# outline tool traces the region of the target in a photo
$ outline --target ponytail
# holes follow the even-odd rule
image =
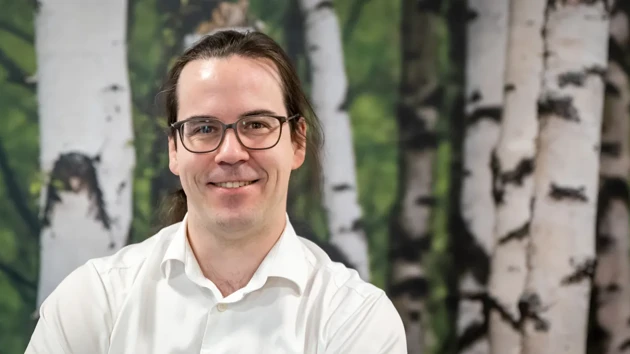
[[[182,221],[184,217],[187,212],[187,198],[184,190],[180,188],[174,192],[165,197],[162,203],[160,215],[160,219],[161,227],[165,227]]]

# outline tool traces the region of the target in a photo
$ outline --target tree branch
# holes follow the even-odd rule
[[[7,81],[15,84],[20,85],[25,87],[34,93],[35,91],[35,86],[32,84],[27,82],[27,76],[25,72],[15,63],[2,51],[0,49],[0,64],[4,67],[7,72]]]
[[[0,21],[0,30],[1,30],[5,31],[26,42],[26,43],[33,44],[34,42],[34,37],[33,35],[28,33],[13,25],[13,24],[2,21],[1,23]]]
[[[350,8],[350,14],[343,27],[342,43],[348,43],[349,40],[355,29],[359,19],[362,8],[371,0],[355,0]]]
[[[7,154],[1,140],[0,141],[0,171],[3,177],[5,188],[10,198],[13,202],[18,213],[22,218],[26,224],[34,238],[38,238],[40,233],[40,224],[36,214],[31,211],[27,204],[25,195],[22,191],[9,164]]]
[[[37,291],[37,285],[32,281],[26,278],[26,277],[19,273],[11,267],[1,262],[0,263],[0,271],[4,272],[8,278],[21,295],[24,300],[30,301],[35,299],[34,293]]]

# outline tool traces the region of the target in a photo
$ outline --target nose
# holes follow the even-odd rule
[[[220,145],[215,156],[215,162],[218,164],[222,163],[231,165],[239,162],[248,160],[249,154],[245,148],[239,142],[233,129],[227,129],[224,136],[223,140]]]

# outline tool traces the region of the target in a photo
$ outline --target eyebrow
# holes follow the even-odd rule
[[[275,116],[278,114],[274,112],[266,109],[257,109],[255,110],[248,111],[240,115],[239,118],[246,117],[264,115],[268,115]],[[210,115],[194,115],[182,120],[182,121],[194,119],[219,119],[218,117]]]

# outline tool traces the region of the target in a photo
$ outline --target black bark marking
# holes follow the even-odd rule
[[[344,94],[343,99],[340,104],[338,108],[338,111],[344,112],[348,112],[347,111],[352,100],[349,94],[349,88],[347,88],[345,93]]]
[[[618,283],[611,283],[604,288],[604,291],[608,293],[613,293],[618,292],[622,289],[621,288]]]
[[[542,99],[538,101],[538,112],[539,116],[551,115],[555,115],[570,121],[580,122],[580,119],[577,110],[573,104],[573,97],[559,97],[555,98],[547,96]]]
[[[459,213],[453,216],[453,241],[454,249],[455,267],[458,271],[458,277],[462,276],[470,272],[475,280],[480,284],[487,284],[489,275],[489,271],[490,263],[489,256],[479,244],[476,237],[472,234],[468,226]]]
[[[473,9],[468,8],[466,12],[466,21],[471,21],[475,20],[479,16],[477,11]]]
[[[457,353],[461,352],[468,347],[476,342],[485,335],[488,331],[488,326],[487,321],[481,322],[474,322],[465,329],[461,335],[457,340]]]
[[[314,52],[319,50],[321,48],[317,45],[313,45],[315,44],[308,46],[308,51]]]
[[[479,302],[482,304],[483,318],[482,322],[477,321],[470,324],[459,337],[457,341],[458,352],[466,348],[477,341],[488,332],[488,322],[491,310],[497,311],[503,321],[508,323],[513,328],[518,331],[521,326],[521,319],[512,317],[508,310],[507,310],[492,297],[487,294],[487,292],[480,292],[476,293],[465,293],[461,294],[461,298],[465,300]]]
[[[508,183],[517,185],[522,186],[524,178],[529,176],[533,174],[534,170],[534,158],[526,158],[521,160],[518,164],[513,170],[502,173],[501,178],[504,184],[508,184]]]
[[[420,264],[425,253],[430,250],[432,239],[431,234],[426,234],[416,239],[407,238],[399,240],[392,248],[389,253],[389,258],[393,263],[397,260],[401,260],[412,263]]]
[[[487,306],[489,310],[494,310],[498,312],[502,320],[510,325],[515,331],[520,331],[522,324],[522,318],[514,318],[505,307],[502,306],[496,299],[491,296],[486,296]],[[489,319],[489,314],[485,316]]]
[[[333,262],[339,262],[345,265],[349,268],[355,269],[355,265],[351,263],[343,253],[334,245],[328,242],[324,242],[319,239],[310,225],[303,220],[297,218],[292,219],[292,225],[297,235],[299,235],[313,242],[323,249]]]
[[[349,228],[347,227],[340,227],[338,231],[339,233],[358,232],[363,230],[363,221],[359,218],[355,220],[354,220]]]
[[[626,351],[624,350],[630,349],[630,338],[628,338],[622,342],[619,346],[619,350],[622,351]]]
[[[602,141],[601,148],[601,153],[602,155],[606,155],[610,157],[614,157],[616,158],[620,157],[621,153],[621,144],[618,142],[606,142]]]
[[[501,167],[500,162],[498,158],[496,153],[496,149],[493,149],[491,156],[490,166],[491,170],[492,186],[492,193],[493,199],[496,205],[501,205],[504,203],[504,199],[505,185],[502,180],[500,176]]]
[[[466,120],[466,124],[470,126],[476,124],[480,121],[485,119],[493,121],[497,123],[501,121],[502,110],[501,106],[487,106],[485,107],[480,107],[476,109],[468,116]]]
[[[119,185],[117,189],[117,194],[123,193],[122,192],[126,186],[126,181],[122,181]]]
[[[120,113],[121,111],[121,110],[120,106],[116,105],[115,107],[115,111],[116,113]]]
[[[569,5],[575,5],[576,4],[575,0],[548,0],[547,4],[548,8],[555,8],[558,2],[559,3],[563,5],[568,5],[567,3],[569,3]],[[599,2],[603,2],[606,10],[608,13],[608,6],[607,1],[603,0],[581,0],[577,2],[579,3],[589,5],[593,5]]]
[[[630,72],[630,66],[625,58],[626,56],[625,51],[618,42],[611,38],[609,38],[608,45],[608,53],[609,61],[614,62],[621,67],[626,75]]]
[[[596,259],[589,259],[580,264],[575,267],[575,271],[571,274],[563,278],[561,282],[562,285],[569,285],[573,284],[578,283],[586,279],[591,279],[593,278],[596,266]]]
[[[419,322],[421,319],[421,315],[419,311],[410,311],[409,314],[411,321],[415,322]]]
[[[566,187],[560,186],[554,183],[552,183],[550,187],[550,191],[549,195],[551,198],[559,201],[563,199],[576,200],[574,201],[588,202],[588,199],[585,194],[585,187],[583,186],[575,188],[576,187]]]
[[[570,85],[578,86],[579,87],[583,86],[586,80],[589,76],[594,75],[599,77],[603,80],[605,76],[606,72],[606,68],[600,66],[596,66],[589,67],[581,71],[571,71],[563,73],[558,76],[558,84],[560,88]]]
[[[406,294],[410,295],[413,298],[425,298],[428,294],[429,285],[427,279],[424,277],[413,277],[392,285],[390,291],[391,293],[391,297],[397,297]]]
[[[107,123],[108,122],[111,122],[112,121],[112,117],[108,115],[106,118]]]
[[[332,186],[332,190],[335,192],[339,192],[344,191],[353,190],[353,187],[349,184],[345,183],[343,184],[339,184]]]
[[[122,86],[121,86],[117,84],[113,84],[109,86],[105,89],[107,90],[115,92],[120,91],[122,90]]]
[[[549,331],[550,327],[549,321],[541,317],[539,314],[542,310],[542,303],[538,294],[534,293],[525,293],[519,300],[518,306],[521,317],[523,322],[528,319],[534,321],[534,328],[538,331],[545,332]]]
[[[602,177],[598,197],[597,213],[598,217],[597,222],[597,230],[599,230],[599,223],[601,222],[601,218],[605,216],[612,200],[619,200],[625,203],[626,206],[630,208],[630,189],[627,183],[624,179],[616,177]]]
[[[355,232],[363,230],[364,226],[363,220],[361,218],[357,218],[352,224],[351,231]]]
[[[615,241],[610,235],[598,233],[598,234],[596,238],[596,244],[597,254],[600,254],[608,252],[613,248],[616,242]]]
[[[510,83],[509,83],[504,86],[504,92],[506,93],[511,92],[516,90],[516,86],[514,84]]]
[[[103,195],[94,165],[97,161],[81,153],[72,152],[70,153],[61,154],[54,164],[52,170],[48,187],[42,220],[42,227],[50,226],[50,216],[56,204],[62,201],[60,195],[60,191],[67,191],[75,193],[87,192],[88,196],[92,203],[92,207],[96,209],[96,220],[100,221],[106,230],[110,230],[111,224],[111,219],[107,212],[104,201]]]
[[[621,94],[619,88],[613,83],[607,81],[605,84],[605,95],[610,96],[616,97],[616,98],[620,97]]]
[[[417,151],[434,150],[438,147],[439,140],[437,133],[427,127],[425,119],[417,114],[414,108],[406,105],[400,104],[398,106],[399,134],[400,143],[402,151],[409,150]]]
[[[440,14],[442,3],[440,0],[417,0],[417,8],[418,12],[423,13],[431,13]]]
[[[416,199],[415,204],[419,206],[421,206],[434,207],[437,203],[437,198],[433,196],[421,196]]]
[[[501,245],[505,244],[511,241],[512,240],[520,240],[528,236],[529,234],[530,222],[528,221],[523,224],[523,225],[504,236],[499,239],[498,244]]]
[[[475,89],[471,94],[470,99],[469,97],[469,102],[474,103],[479,102],[483,97],[481,93],[478,89]]]
[[[315,11],[317,11],[325,9],[334,9],[334,6],[333,1],[325,0],[318,3],[315,8]]]

